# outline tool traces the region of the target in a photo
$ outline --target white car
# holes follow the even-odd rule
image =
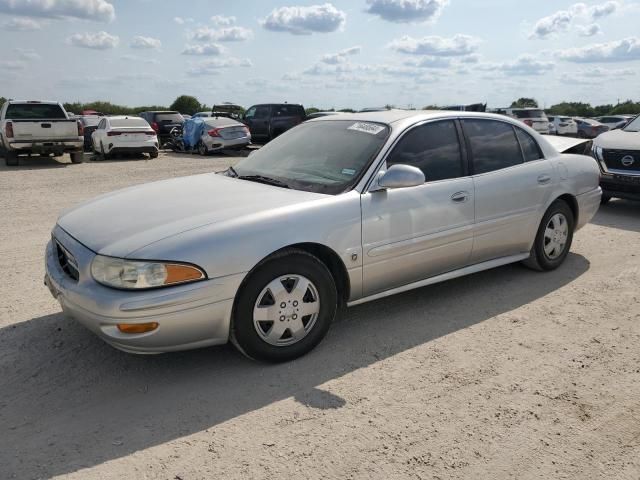
[[[548,118],[550,122],[554,124],[555,130],[555,134],[560,135],[578,135],[578,126],[575,120],[569,117],[563,116],[549,116]]]
[[[595,120],[606,126],[611,130],[618,129],[624,127],[629,121],[633,117],[625,115],[611,115],[595,118]]]
[[[505,115],[518,120],[542,134],[550,134],[549,121],[543,109],[535,108],[501,108],[499,109],[493,109],[491,112]]]
[[[140,117],[118,116],[104,117],[100,122],[92,137],[93,150],[98,158],[104,159],[121,154],[135,154],[146,153],[152,158],[157,158],[159,147],[158,139],[156,131],[151,127],[147,121]]]
[[[200,138],[200,141],[197,146],[200,155],[206,155],[218,151],[228,149],[242,149],[248,146],[252,140],[250,132],[247,126],[233,119],[225,117],[213,117],[204,119],[205,127]]]

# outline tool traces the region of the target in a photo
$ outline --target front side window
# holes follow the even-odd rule
[[[234,175],[250,180],[271,179],[289,188],[320,193],[337,194],[350,190],[359,180],[388,138],[390,130],[388,126],[380,123],[342,120],[338,121],[319,121],[302,124],[288,131],[238,163],[233,169]]]
[[[464,132],[469,141],[473,160],[473,170],[475,174],[480,174],[494,171],[514,166],[523,163],[522,153],[513,127],[508,123],[491,120],[473,120],[465,119],[463,123]]]
[[[256,111],[256,107],[252,107],[247,110],[245,114],[245,118],[251,118],[255,116]]]
[[[427,182],[454,178],[463,176],[462,157],[456,127],[453,121],[448,120],[429,123],[414,128],[404,135],[387,160],[387,166],[389,167],[395,164],[402,164],[409,165],[419,168],[424,174]]]

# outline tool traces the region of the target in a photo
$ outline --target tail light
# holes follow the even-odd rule
[[[78,132],[78,136],[84,136],[84,128],[83,124],[79,121],[77,121]]]
[[[533,121],[529,119],[525,119],[524,122],[527,126],[532,127],[533,125]]]
[[[249,128],[245,127],[242,127],[243,130],[245,134],[248,134],[246,135],[250,134],[250,132]]]
[[[144,133],[147,135],[151,135],[155,136],[156,135],[156,131],[145,131]]]
[[[220,129],[218,128],[216,128],[209,131],[208,130],[208,135],[211,137],[220,137]]]
[[[152,129],[156,132],[160,131],[159,130],[159,126],[157,122],[153,122],[151,125]]]
[[[14,136],[13,126],[12,122],[7,122],[5,128],[5,134],[7,138],[13,138]]]
[[[107,131],[107,136],[111,137],[114,136],[118,136],[122,134],[122,132],[116,131],[109,131],[108,133]]]

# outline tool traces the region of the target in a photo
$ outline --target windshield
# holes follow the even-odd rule
[[[55,104],[22,103],[24,104],[10,104],[7,109],[5,116],[6,119],[20,120],[24,119],[45,120],[67,119],[65,112],[59,105]]]
[[[517,118],[546,118],[546,114],[541,110],[514,110],[513,113]]]
[[[361,177],[366,168],[385,143],[390,131],[388,126],[378,123],[354,121],[315,121],[297,126],[252,154],[234,167],[236,173],[240,176],[260,176],[277,180],[294,189],[329,194],[337,194],[348,190],[354,186]]]
[[[636,116],[627,126],[623,128],[624,131],[629,132],[639,132],[640,130],[640,116]]]

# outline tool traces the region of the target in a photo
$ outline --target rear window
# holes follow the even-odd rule
[[[101,119],[100,117],[84,117],[80,119],[82,123],[85,127],[96,126],[97,126]]]
[[[45,119],[67,119],[66,115],[63,109],[58,104],[28,104],[12,104],[8,106],[6,113],[6,119],[20,120],[23,119],[29,120],[30,119],[38,120]]]
[[[144,119],[140,118],[129,118],[125,119],[110,119],[110,125],[117,128],[120,127],[129,127],[150,128],[149,124]]]
[[[514,110],[513,112],[514,116],[521,119],[524,118],[546,118],[546,115],[543,110]]]
[[[155,121],[161,123],[183,123],[184,119],[181,114],[177,113],[161,113],[155,115]]]

